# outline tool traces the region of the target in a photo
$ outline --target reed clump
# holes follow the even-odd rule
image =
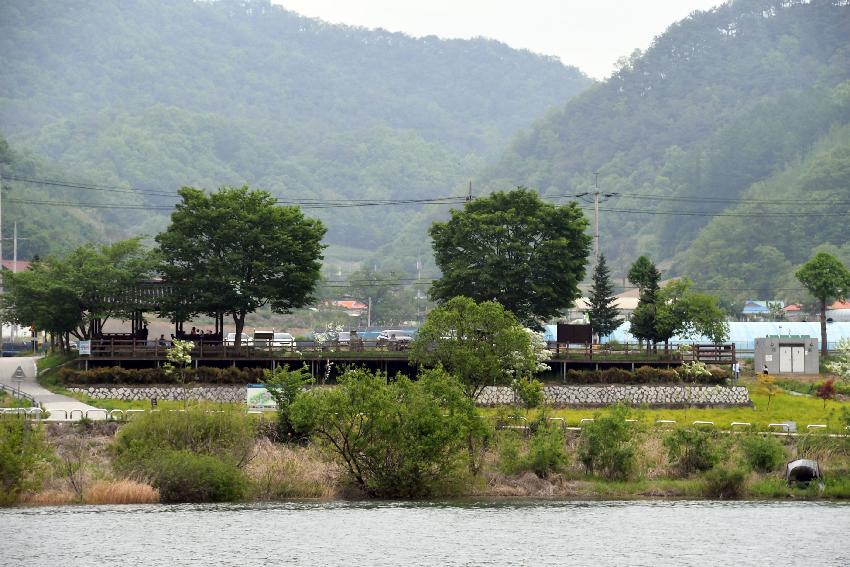
[[[160,502],[160,494],[158,490],[148,484],[128,479],[118,480],[100,480],[93,483],[84,494],[84,503],[89,504],[147,504]]]

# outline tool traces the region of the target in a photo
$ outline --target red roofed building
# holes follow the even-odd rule
[[[346,310],[350,316],[357,316],[361,315],[363,311],[367,309],[367,305],[364,304],[356,300],[336,300],[332,302],[332,305],[336,307],[340,307]]]
[[[18,259],[16,263],[12,260],[4,259],[2,262],[2,267],[7,270],[11,272],[19,272],[26,271],[30,266],[30,261],[19,260]]]
[[[826,313],[827,321],[831,320],[834,322],[850,322],[850,302],[846,301],[836,301],[827,307]]]

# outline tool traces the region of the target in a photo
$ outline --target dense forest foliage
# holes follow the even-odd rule
[[[14,150],[4,138],[0,135],[0,172],[3,196],[2,206],[4,239],[3,246],[3,257],[10,260],[13,256],[13,237],[16,223],[18,236],[17,251],[19,259],[28,260],[38,255],[61,255],[87,242],[112,240],[122,237],[123,231],[110,222],[104,222],[105,217],[95,213],[75,207],[45,207],[39,203],[46,201],[69,203],[89,200],[90,189],[59,187],[41,183],[35,185],[20,179],[39,179],[48,180],[62,176],[62,171],[29,154]],[[138,198],[134,194],[119,193],[100,197],[105,207],[110,203],[126,203]],[[109,209],[99,209],[98,212],[109,213]]]
[[[850,242],[845,220],[850,213],[847,136],[842,127],[850,121],[850,5],[845,0],[737,0],[674,24],[647,49],[622,60],[619,70],[607,81],[592,87],[557,111],[553,111],[515,139],[510,150],[482,176],[485,187],[492,190],[525,183],[551,198],[594,190],[594,173],[598,172],[599,192],[619,194],[602,200],[600,227],[602,249],[611,262],[613,274],[622,276],[630,262],[643,253],[651,255],[674,274],[690,275],[697,285],[738,301],[748,296],[769,299],[794,296],[799,285],[789,280],[793,270],[810,256],[813,248],[824,243],[840,248]]]
[[[592,83],[584,74],[555,60],[488,40],[442,40],[435,37],[416,39],[397,33],[327,24],[291,13],[264,0],[222,0],[211,2],[140,0],[70,0],[66,2],[11,0],[0,3],[0,132],[16,147],[26,148],[63,168],[77,180],[140,188],[139,196],[156,214],[125,214],[121,225],[133,232],[156,233],[165,223],[165,213],[153,208],[177,202],[170,195],[183,185],[213,188],[227,184],[261,187],[284,199],[316,199],[324,201],[404,199],[463,194],[465,183],[505,149],[515,132],[554,105],[559,105]],[[420,205],[327,208],[324,203],[307,212],[323,219],[329,228],[330,257],[361,261],[381,245],[394,242],[400,228],[422,210]],[[423,231],[421,248],[408,256],[431,253]],[[415,268],[414,258],[404,268]],[[87,202],[100,202],[95,194]]]

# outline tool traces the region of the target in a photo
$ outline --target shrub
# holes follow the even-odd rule
[[[191,410],[186,412],[151,412],[134,419],[119,430],[112,447],[115,458],[113,464],[118,471],[131,475],[137,471],[137,465],[149,455],[163,451],[186,451],[206,455],[212,455],[234,466],[243,466],[251,456],[255,437],[253,426],[248,417],[240,413],[232,412],[210,413]]]
[[[713,432],[699,429],[683,428],[677,428],[664,439],[664,445],[667,450],[669,461],[679,470],[680,474],[686,476],[696,471],[705,471],[714,467],[720,459],[720,452],[716,447],[717,435]]]
[[[511,389],[513,390],[515,398],[527,409],[531,409],[539,406],[544,402],[543,384],[539,380],[522,377],[524,378],[514,379],[511,383]]]
[[[635,376],[635,382],[642,384],[661,382],[661,378],[660,369],[647,366],[641,366],[635,370],[634,374]]]
[[[744,455],[745,462],[754,470],[760,472],[770,472],[776,470],[784,463],[786,456],[785,450],[780,441],[773,437],[767,437],[756,435],[752,435],[741,438],[740,445]]]
[[[633,373],[620,368],[612,367],[601,372],[601,382],[606,383],[618,384],[619,383],[628,383],[634,381]]]
[[[634,429],[632,425],[625,421],[628,415],[628,408],[621,406],[615,406],[608,416],[595,415],[594,421],[583,428],[579,444],[579,458],[589,474],[600,473],[608,479],[625,479],[631,476],[635,466]]]
[[[563,430],[555,425],[544,425],[539,427],[530,440],[528,454],[525,460],[527,468],[541,478],[548,478],[549,474],[560,472],[568,465],[569,460],[565,447],[565,438]]]
[[[179,373],[168,374],[163,368],[133,369],[118,367],[106,367],[78,370],[66,367],[59,370],[56,375],[57,379],[61,384],[78,385],[96,384],[103,385],[119,385],[177,384],[182,383]],[[259,368],[239,368],[230,366],[225,368],[206,367],[188,368],[184,371],[186,382],[210,384],[237,384],[241,385],[260,382],[263,376],[264,370]]]
[[[42,485],[47,467],[52,457],[52,453],[45,442],[43,429],[38,425],[16,416],[0,416],[0,506],[14,503],[20,493],[39,489]]]
[[[339,379],[339,387],[314,389],[297,397],[291,407],[291,417],[294,427],[312,430],[314,439],[320,442],[337,458],[353,483],[370,496],[379,497],[407,498],[433,495],[450,480],[460,463],[465,450],[475,444],[475,438],[483,433],[482,420],[478,418],[473,404],[457,380],[439,370],[423,373],[415,383],[402,375],[389,384],[384,376],[361,369],[348,369]]]
[[[247,492],[248,484],[238,468],[213,456],[196,454],[186,451],[164,450],[145,459],[145,469],[143,473],[159,491],[161,501],[165,503],[175,503],[186,502],[193,503],[234,501],[242,499]]]
[[[294,435],[301,436],[309,436],[309,431],[300,432],[293,426],[290,415],[291,407],[298,395],[302,393],[307,383],[311,382],[311,378],[307,373],[306,366],[292,371],[287,365],[277,367],[273,372],[265,371],[263,382],[266,386],[268,391],[275,400],[278,408],[277,437],[282,441],[290,440]]]
[[[703,494],[708,497],[722,499],[730,499],[739,497],[743,494],[746,480],[746,475],[744,471],[738,468],[718,467],[706,472],[704,480]]]
[[[497,440],[498,466],[501,471],[506,474],[515,474],[523,470],[525,462],[522,453],[522,442],[517,432],[506,430],[499,433]]]

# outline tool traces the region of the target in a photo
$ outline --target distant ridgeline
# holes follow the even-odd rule
[[[0,2],[0,133],[17,149],[30,151],[54,165],[53,176],[110,186],[142,188],[134,194],[12,182],[23,191],[71,202],[144,204],[149,212],[87,207],[81,217],[124,229],[125,235],[157,233],[163,226],[176,189],[187,184],[211,189],[227,184],[265,188],[286,201],[311,199],[323,201],[306,212],[321,217],[329,228],[330,256],[342,262],[360,262],[384,244],[401,267],[414,272],[417,256],[430,260],[430,245],[422,232],[402,246],[404,226],[413,218],[443,216],[447,207],[397,206],[351,206],[353,200],[381,201],[465,194],[467,181],[479,173],[486,162],[503,152],[515,132],[593,83],[585,75],[553,58],[516,50],[492,40],[442,40],[432,36],[416,39],[398,33],[328,24],[298,16],[266,1],[223,0],[216,2],[94,0],[56,3],[45,0],[10,0]],[[32,243],[30,253],[51,252],[49,242]],[[60,224],[64,209],[40,207]]]
[[[746,297],[799,299],[792,271],[820,244],[850,265],[850,233],[846,229],[850,206],[850,9],[848,1],[737,0],[706,12],[698,12],[672,26],[643,53],[636,51],[608,81],[589,89],[515,139],[509,151],[482,176],[482,184],[490,190],[523,183],[551,196],[594,191],[594,172],[599,172],[599,192],[620,194],[602,200],[600,226],[602,250],[609,258],[614,274],[622,277],[639,254],[648,254],[663,265],[672,265],[671,275],[684,274],[694,279],[699,287],[737,301]]]

